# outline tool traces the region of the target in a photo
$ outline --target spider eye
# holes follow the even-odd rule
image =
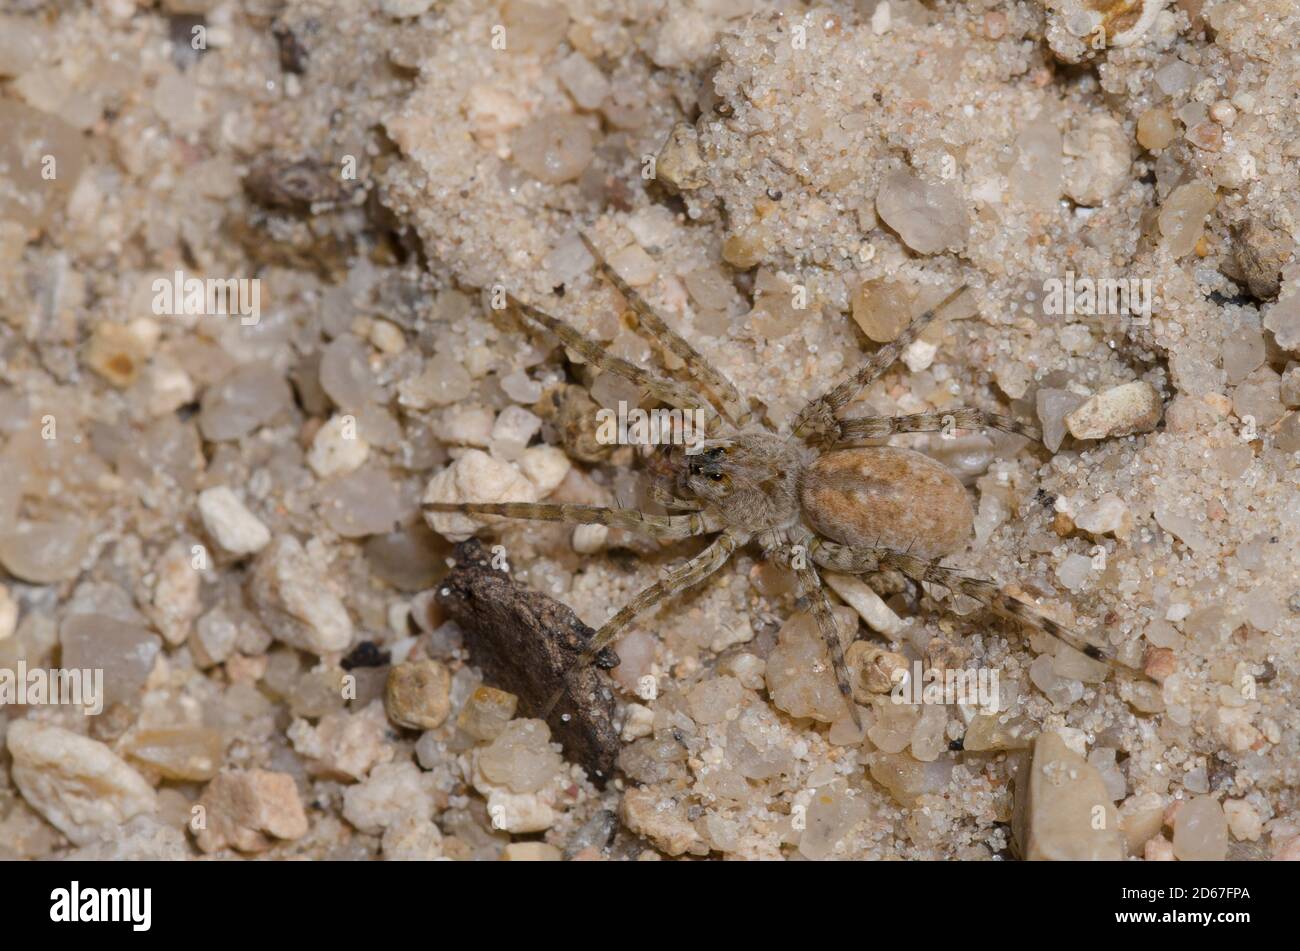
[[[710,479],[716,482],[720,482],[724,479],[724,475],[719,472],[712,472],[708,475]]]

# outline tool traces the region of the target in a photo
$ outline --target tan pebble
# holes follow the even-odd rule
[[[428,730],[440,726],[446,719],[450,711],[450,675],[446,667],[438,661],[428,660],[396,665],[389,673],[385,693],[385,710],[394,723],[413,729]]]
[[[1077,439],[1098,439],[1152,430],[1161,419],[1162,405],[1158,394],[1152,386],[1144,381],[1132,381],[1106,390],[1091,397],[1064,418],[1072,435]]]
[[[850,681],[853,686],[855,698],[864,703],[869,702],[871,694],[886,694],[892,690],[896,682],[895,678],[906,675],[910,665],[905,657],[864,641],[854,641],[846,652],[845,659],[850,671]]]
[[[1261,838],[1263,824],[1260,817],[1251,804],[1244,800],[1234,800],[1230,799],[1223,802],[1223,810],[1233,837],[1239,841],[1257,841]]]
[[[1176,670],[1177,665],[1175,652],[1171,649],[1155,647],[1149,650],[1144,665],[1144,673],[1155,681],[1162,682]]]
[[[1143,851],[1143,858],[1147,861],[1175,861],[1175,856],[1172,842],[1162,836],[1156,836],[1145,843]]]
[[[562,853],[557,847],[544,842],[514,842],[506,846],[502,853],[501,860],[508,861],[562,861]]]
[[[196,842],[205,853],[230,847],[243,852],[258,852],[270,847],[272,838],[296,840],[308,832],[308,824],[295,782],[291,775],[255,769],[244,771],[229,771],[218,774],[207,786],[199,802],[205,809],[204,826],[196,831]]]

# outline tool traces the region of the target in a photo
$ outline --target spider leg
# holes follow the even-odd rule
[[[700,511],[704,506],[698,501],[679,498],[673,495],[667,487],[659,482],[653,482],[649,485],[648,492],[653,501],[668,509],[682,511]]]
[[[595,524],[636,531],[661,539],[681,539],[716,531],[721,527],[713,516],[700,512],[684,515],[653,515],[629,508],[615,508],[570,504],[506,502],[502,503],[455,503],[425,502],[422,507],[425,512],[457,513],[467,515],[492,515],[514,518],[561,522],[572,524]]]
[[[712,408],[704,398],[686,386],[659,377],[655,374],[622,358],[609,354],[601,346],[566,323],[529,304],[510,296],[509,303],[526,317],[555,334],[565,346],[576,352],[588,363],[601,370],[615,374],[641,387],[653,398],[674,407],[687,410]]]
[[[931,561],[888,549],[851,547],[815,538],[809,542],[809,551],[814,563],[832,570],[854,574],[874,572],[882,568],[896,568],[914,581],[934,583],[970,597],[1002,616],[1017,620],[1054,638],[1088,657],[1128,674],[1136,673],[1116,660],[1113,651],[1086,642],[1078,635],[1026,604],[1009,596],[993,581],[965,576],[955,569],[943,566],[936,560]]]
[[[912,342],[917,339],[939,312],[967,289],[963,284],[936,306],[913,319],[895,340],[881,347],[851,376],[805,406],[795,418],[792,429],[795,435],[802,438],[812,437],[819,442],[834,437],[834,413],[853,400],[860,391],[876,379],[895,362]]]
[[[1041,441],[1041,431],[1037,426],[1020,422],[1009,417],[986,412],[970,407],[959,407],[953,409],[895,417],[881,416],[869,416],[838,420],[838,432],[834,434],[833,448],[844,448],[857,440],[882,437],[899,433],[946,431],[956,428],[968,429],[991,428],[1018,434],[1036,441]]]
[[[617,289],[648,333],[683,362],[691,379],[702,386],[706,397],[717,412],[734,426],[740,427],[750,422],[753,416],[753,407],[741,395],[735,386],[718,371],[689,343],[668,325],[647,301],[617,273],[587,236],[580,232],[580,237],[595,260],[605,278]]]
[[[804,567],[794,569],[802,590],[809,599],[811,609],[829,654],[838,689],[845,701],[855,728],[861,731],[862,726],[858,709],[853,696],[843,645],[840,639],[831,603],[815,567],[805,562]]]
[[[724,531],[708,547],[692,558],[671,568],[655,583],[644,589],[606,621],[591,639],[576,662],[578,668],[590,664],[597,654],[616,640],[635,617],[661,601],[697,584],[722,567],[745,539]],[[567,686],[557,691],[549,700],[542,714],[543,718],[547,717],[564,694]]]

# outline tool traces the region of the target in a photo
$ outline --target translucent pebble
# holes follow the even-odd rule
[[[1196,78],[1198,74],[1195,68],[1179,59],[1173,59],[1164,66],[1157,70],[1154,76],[1155,84],[1166,96],[1173,97],[1191,85]]]
[[[501,387],[508,397],[518,403],[529,405],[536,403],[543,396],[543,388],[541,384],[533,380],[522,370],[515,370],[501,378]]]
[[[1282,418],[1284,410],[1280,398],[1280,376],[1268,366],[1261,366],[1234,390],[1232,398],[1233,410],[1241,420],[1248,416],[1253,418],[1257,428],[1268,427]]]
[[[1199,182],[1192,182],[1175,188],[1161,205],[1158,220],[1158,224],[1165,246],[1174,257],[1181,257],[1191,252],[1202,235],[1207,217],[1216,207],[1216,196],[1210,188]]]
[[[577,232],[573,231],[560,240],[544,259],[542,263],[553,285],[565,285],[588,271],[595,263],[594,258],[581,239]]]
[[[912,741],[913,734],[922,712],[922,704],[893,703],[892,698],[886,697],[876,704],[875,709],[877,718],[875,724],[870,727],[867,734],[872,743],[881,751],[887,753],[898,753],[907,748]]]
[[[1016,139],[1016,155],[1009,179],[1011,195],[1016,199],[1033,208],[1051,208],[1061,196],[1064,161],[1062,135],[1053,122],[1043,117],[1030,122]]]
[[[806,809],[804,828],[800,837],[798,850],[806,859],[819,860],[830,856],[838,843],[860,822],[867,818],[869,812],[864,796],[852,795],[845,781],[838,779],[816,790]]]
[[[1265,327],[1273,332],[1278,346],[1293,353],[1300,353],[1300,290],[1293,281],[1282,292],[1278,301],[1267,310],[1263,322]]]
[[[149,766],[167,779],[175,781],[205,781],[212,778],[220,768],[224,753],[224,742],[220,730],[199,726],[185,726],[148,729],[134,733],[125,747],[125,753],[132,760]]]
[[[73,614],[65,618],[60,628],[62,667],[70,669],[103,669],[103,701],[105,709],[116,703],[137,700],[161,650],[162,640],[141,624],[123,622],[103,615],[87,614]]]
[[[67,518],[48,521],[20,521],[15,524],[0,526],[0,564],[15,577],[34,584],[48,584],[73,578],[80,572],[82,560],[87,552],[90,540],[88,526],[78,519]]]
[[[535,792],[552,779],[562,766],[560,754],[551,749],[549,728],[544,721],[533,719],[511,720],[505,728],[479,756],[478,766],[484,777],[491,783],[508,786],[515,793]]]
[[[1076,592],[1082,589],[1092,574],[1092,559],[1087,556],[1075,553],[1067,556],[1055,570],[1058,579],[1069,591]]]
[[[876,199],[877,212],[885,223],[895,230],[909,247],[921,254],[930,254],[961,248],[965,243],[968,230],[968,220],[964,201],[952,183],[926,181],[909,170],[898,170],[886,176],[881,183]]]
[[[610,92],[610,84],[603,72],[580,53],[574,52],[564,59],[558,67],[558,74],[561,82],[572,97],[577,105],[584,109],[596,109]]]
[[[914,725],[910,741],[912,756],[921,762],[933,762],[947,747],[947,740],[945,730],[948,720],[947,707],[941,704],[923,704],[921,714]]]
[[[343,334],[330,343],[322,355],[319,373],[321,386],[333,402],[344,411],[357,411],[368,404],[379,400],[380,393],[369,363],[369,348],[362,339],[352,334]]]
[[[587,123],[581,116],[561,113],[552,113],[539,117],[515,132],[512,146],[514,162],[528,174],[549,184],[557,184],[576,179],[591,161],[593,150],[593,139]]]
[[[1242,382],[1256,369],[1262,365],[1266,357],[1265,342],[1262,334],[1257,328],[1243,327],[1229,334],[1224,341],[1222,353],[1222,365],[1230,385],[1236,385]]]
[[[499,736],[514,716],[518,705],[518,697],[505,691],[483,685],[474,690],[466,701],[457,722],[460,729],[476,740],[489,741]]]
[[[874,756],[869,768],[872,778],[885,787],[899,804],[908,807],[912,806],[920,796],[941,794],[951,781],[954,762],[950,756],[942,756],[932,762],[924,763],[905,753],[881,753]]]
[[[1160,107],[1153,107],[1142,113],[1137,122],[1137,141],[1144,148],[1151,151],[1163,149],[1172,141],[1175,131],[1172,119],[1167,109]]]
[[[904,283],[882,279],[876,279],[862,283],[854,293],[852,299],[852,317],[870,340],[879,343],[892,342],[911,320],[914,299]]]
[[[1037,414],[1042,427],[1044,444],[1049,451],[1056,452],[1063,441],[1066,433],[1065,416],[1082,404],[1085,398],[1068,390],[1045,388],[1038,389],[1036,396]]]
[[[838,691],[825,646],[814,619],[808,614],[797,614],[781,628],[778,637],[778,646],[769,654],[766,672],[767,685],[773,704],[793,717],[810,717],[830,724],[843,716],[845,701]],[[858,617],[851,608],[837,607],[835,611],[841,638],[846,643],[857,630]]]
[[[720,723],[737,713],[744,696],[744,690],[734,677],[722,676],[701,682],[690,689],[687,693],[687,709],[693,719],[700,724],[711,724]]]
[[[393,531],[406,513],[396,483],[384,466],[372,463],[346,475],[333,478],[324,484],[321,490],[319,511],[331,529],[346,538],[357,538]]]
[[[212,441],[236,440],[269,422],[292,407],[292,393],[284,375],[268,363],[259,362],[241,366],[204,391],[197,423],[205,439]]]
[[[1198,796],[1183,803],[1175,815],[1173,844],[1175,857],[1183,861],[1220,861],[1226,859],[1228,842],[1228,826],[1221,805],[1210,796]]]
[[[492,456],[509,461],[518,460],[533,437],[540,430],[541,420],[533,413],[519,406],[512,405],[505,408],[497,417],[494,424],[490,443]]]
[[[568,30],[570,19],[565,6],[534,2],[530,0],[507,0],[501,7],[501,19],[506,31],[506,42],[508,51],[546,54],[562,41]]]

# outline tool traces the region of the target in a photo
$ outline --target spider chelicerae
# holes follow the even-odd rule
[[[664,539],[716,536],[701,552],[670,569],[611,616],[592,637],[577,662],[584,666],[615,641],[640,613],[711,576],[741,547],[751,542],[795,573],[827,648],[839,690],[856,727],[862,728],[831,603],[817,569],[860,575],[893,569],[915,581],[937,584],[1051,636],[1095,660],[1117,666],[1111,652],[1088,642],[986,579],[968,577],[940,561],[965,545],[974,521],[970,500],[960,480],[938,461],[908,448],[860,443],[895,434],[990,427],[1041,440],[1037,427],[968,406],[905,416],[840,417],[840,411],[893,364],[942,309],[965,290],[964,286],[918,317],[841,382],[803,407],[783,433],[768,423],[759,410],[660,317],[583,236],[602,274],[623,296],[643,331],[679,358],[694,387],[667,379],[604,351],[600,345],[540,309],[508,296],[508,305],[551,332],[589,364],[630,381],[652,398],[677,409],[706,412],[706,436],[687,449],[677,445],[668,449],[650,495],[671,514],[651,514],[632,508],[517,502],[426,502],[425,512],[496,516],[617,527]],[[546,716],[563,693],[549,703]]]

